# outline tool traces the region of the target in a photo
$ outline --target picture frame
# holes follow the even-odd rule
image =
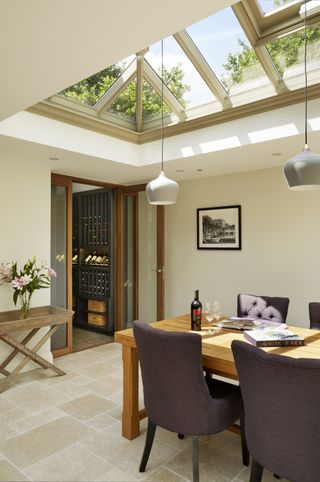
[[[230,206],[223,206],[203,208],[197,208],[197,249],[240,250],[242,249],[241,226],[241,205],[234,205]]]

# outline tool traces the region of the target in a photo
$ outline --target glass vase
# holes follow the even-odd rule
[[[29,312],[30,308],[31,296],[32,294],[28,292],[24,292],[26,293],[22,293],[19,295],[20,307],[20,317],[21,319],[25,319],[29,318]]]

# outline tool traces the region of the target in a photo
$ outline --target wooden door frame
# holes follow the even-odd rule
[[[72,310],[72,186],[73,182],[115,189],[115,212],[116,216],[115,233],[115,332],[124,328],[123,297],[123,288],[124,278],[123,274],[124,258],[124,233],[123,229],[124,215],[124,196],[127,194],[135,195],[137,200],[135,211],[135,258],[137,262],[135,272],[135,317],[139,319],[139,217],[139,212],[138,193],[145,190],[146,184],[127,186],[88,179],[62,175],[51,174],[51,184],[63,186],[67,188],[67,282],[66,290],[67,308]],[[165,206],[157,206],[157,268],[161,268],[161,272],[157,273],[157,320],[163,319],[165,310],[165,278],[164,274],[165,252]],[[52,352],[55,357],[63,355],[72,352],[72,320],[69,321],[67,332],[67,348],[57,349]]]
[[[139,213],[139,200],[138,196],[139,192],[144,191],[146,184],[133,186],[123,187],[116,189],[116,229],[115,256],[117,269],[116,272],[116,285],[115,330],[117,331],[125,328],[124,323],[123,297],[124,275],[124,197],[129,194],[136,196],[135,213],[135,258],[136,262],[135,271],[135,311],[134,315],[137,320],[139,317],[139,228],[140,224]],[[165,206],[157,206],[157,269],[161,270],[157,274],[157,320],[163,319],[165,310],[165,275],[164,271],[165,255]]]
[[[55,174],[51,174],[51,185],[61,186],[67,188],[67,201],[66,224],[66,250],[67,248],[66,257],[66,307],[68,310],[72,310],[72,180],[68,177]],[[65,348],[60,348],[52,351],[53,357],[61,356],[72,352],[72,317],[67,323],[67,343]]]

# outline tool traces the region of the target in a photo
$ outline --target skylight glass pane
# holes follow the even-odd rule
[[[143,82],[142,100],[143,106],[143,120],[149,120],[159,118],[161,117],[161,113],[162,99],[154,89],[148,82],[144,81]],[[170,109],[164,101],[163,108],[164,115],[165,115],[170,113]]]
[[[232,90],[233,87],[246,84],[249,90],[251,84],[259,82],[264,83],[270,83],[254,51],[251,47],[238,21],[231,8],[227,8],[187,28],[189,34],[208,63],[217,76],[228,91]]]
[[[110,113],[126,119],[130,119],[134,120],[136,112],[136,80],[132,80],[129,84],[124,90],[106,110]]]
[[[107,68],[69,87],[61,92],[59,93],[62,95],[90,106],[94,106],[101,97],[121,75],[135,56],[130,56],[122,61]]]
[[[169,37],[164,40],[164,53],[163,58],[165,83],[174,95],[180,102],[183,106],[188,108],[201,105],[214,100],[213,94],[191,62],[173,37]],[[145,57],[148,62],[161,77],[161,43],[159,42],[151,46]]]
[[[266,13],[270,12],[284,5],[288,5],[287,4],[293,3],[294,0],[257,0],[263,12]]]
[[[293,77],[304,72],[304,28],[288,35],[278,39],[266,45],[267,48],[277,68],[284,79]],[[316,24],[307,28],[307,66],[308,72],[319,69],[320,65],[320,24]]]

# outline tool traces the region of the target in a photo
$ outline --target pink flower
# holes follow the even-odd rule
[[[32,281],[32,277],[29,275],[24,275],[20,277],[15,277],[13,281],[11,282],[13,287],[18,290],[21,290],[26,286]]]
[[[57,273],[53,269],[49,267],[48,270],[48,276],[51,277],[57,277]]]

